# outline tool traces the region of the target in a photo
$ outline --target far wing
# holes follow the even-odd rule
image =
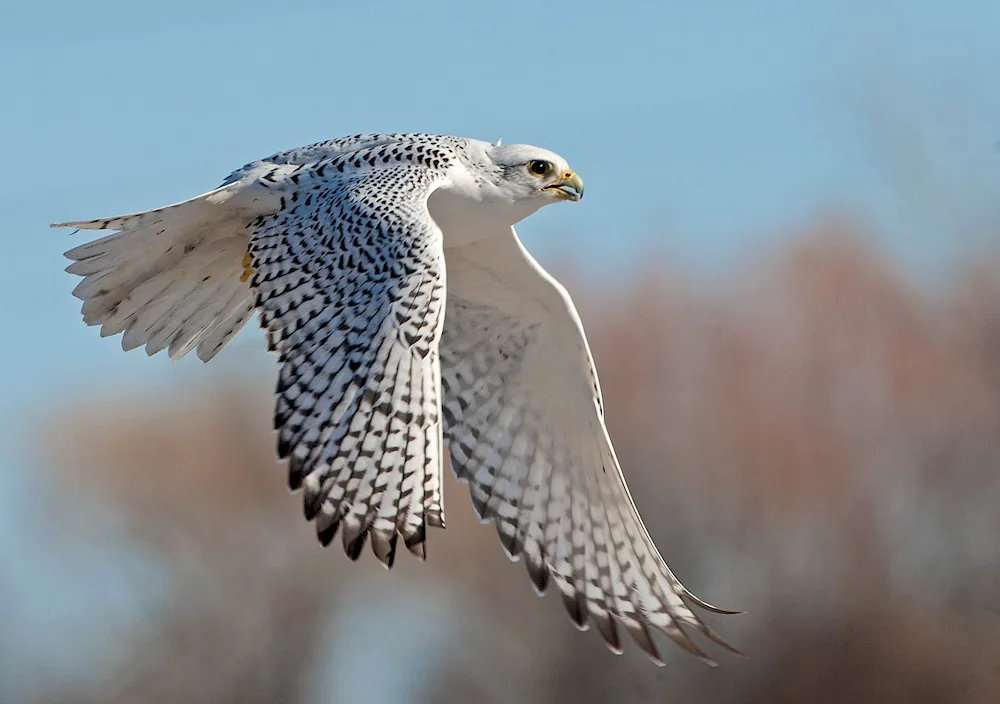
[[[523,556],[532,582],[541,594],[552,576],[574,623],[583,630],[593,622],[612,651],[622,652],[615,622],[623,624],[641,648],[657,662],[663,664],[646,626],[664,631],[682,648],[708,661],[706,654],[680,628],[687,625],[737,653],[695,615],[688,604],[722,612],[694,597],[671,572],[654,545],[632,501],[605,426],[599,384],[580,320],[567,292],[526,252],[512,229],[475,243],[446,250],[449,285],[445,327],[440,347],[445,434],[455,475],[469,484],[473,502],[481,518],[492,520],[509,556]]]
[[[426,524],[442,525],[440,389],[438,351],[444,301],[444,266],[440,232],[427,213],[426,200],[442,175],[411,164],[381,166],[358,173],[337,173],[336,163],[322,162],[296,168],[281,165],[260,178],[259,184],[281,198],[277,213],[260,217],[251,226],[252,285],[271,348],[281,355],[275,416],[279,457],[288,458],[290,488],[303,488],[305,517],[315,521],[319,540],[327,545],[341,526],[345,552],[354,560],[359,556],[369,532],[376,555],[389,566],[393,562],[398,534],[412,552],[423,558]]]

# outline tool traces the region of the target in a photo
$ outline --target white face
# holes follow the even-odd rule
[[[530,199],[542,199],[540,205],[561,200],[579,201],[583,195],[583,182],[562,157],[550,151],[529,145],[492,146],[487,153],[488,157],[500,170],[500,182],[496,184],[515,200]]]
[[[461,170],[456,170],[451,180],[432,194],[428,202],[429,213],[442,230],[445,246],[459,246],[506,230],[546,205],[563,200],[579,201],[583,194],[583,182],[559,155],[543,149],[525,145],[494,146],[484,142],[474,143],[474,147],[481,145],[481,151],[474,148],[468,156],[476,170],[489,175],[484,179],[463,178]]]

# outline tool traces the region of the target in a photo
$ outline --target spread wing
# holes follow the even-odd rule
[[[409,162],[340,172],[337,159],[296,166],[276,166],[258,182],[280,198],[280,209],[251,223],[251,284],[271,348],[281,355],[275,415],[279,456],[289,460],[289,487],[303,490],[306,519],[315,520],[319,540],[326,546],[341,527],[345,552],[356,560],[370,534],[375,553],[387,566],[392,563],[399,534],[411,551],[423,558],[426,524],[442,525],[440,390],[438,343],[442,325],[445,286],[441,233],[427,212],[426,199],[442,179],[442,173]]]
[[[446,249],[449,289],[441,353],[445,434],[455,474],[467,483],[479,517],[493,521],[505,550],[514,560],[523,555],[531,580],[540,594],[553,580],[574,623],[583,630],[593,622],[613,652],[622,652],[615,622],[622,624],[650,657],[662,664],[647,626],[666,632],[680,647],[708,661],[706,654],[681,630],[684,626],[696,629],[714,641],[737,653],[698,618],[689,605],[728,614],[695,598],[671,572],[654,545],[632,501],[606,429],[599,383],[580,320],[568,294],[525,250],[512,229],[469,245]]]

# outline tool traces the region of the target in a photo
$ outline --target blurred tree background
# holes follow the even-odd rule
[[[1000,702],[1000,251],[978,250],[935,286],[918,286],[873,245],[871,234],[846,217],[830,217],[785,235],[777,246],[724,277],[691,279],[659,259],[641,265],[632,281],[604,291],[566,267],[560,272],[578,301],[602,376],[611,431],[637,502],[666,559],[694,592],[719,605],[749,610],[745,616],[711,618],[713,625],[751,656],[746,662],[719,654],[720,668],[708,668],[663,643],[668,665],[658,670],[633,647],[614,658],[593,634],[576,633],[556,598],[536,598],[520,565],[508,564],[491,529],[476,522],[464,486],[450,480],[445,490],[449,529],[431,534],[427,564],[404,558],[388,573],[367,552],[357,565],[317,544],[275,461],[270,424],[273,361],[261,354],[213,386],[115,394],[67,404],[44,419],[37,433],[39,463],[51,469],[53,490],[35,499],[61,537],[74,540],[81,560],[108,548],[132,554],[131,615],[109,614],[96,630],[85,668],[35,688],[37,704],[119,702],[214,704],[326,702],[630,702],[670,700],[725,703],[860,702]],[[78,516],[81,506],[102,516],[103,529]]]

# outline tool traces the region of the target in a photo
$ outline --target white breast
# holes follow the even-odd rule
[[[433,192],[428,201],[428,208],[431,216],[442,230],[445,248],[469,244],[480,240],[494,233],[507,231],[511,226],[535,212],[545,203],[541,198],[524,199],[515,201],[503,194],[498,187],[488,182],[477,182],[465,168],[455,168],[449,175],[449,181]]]

